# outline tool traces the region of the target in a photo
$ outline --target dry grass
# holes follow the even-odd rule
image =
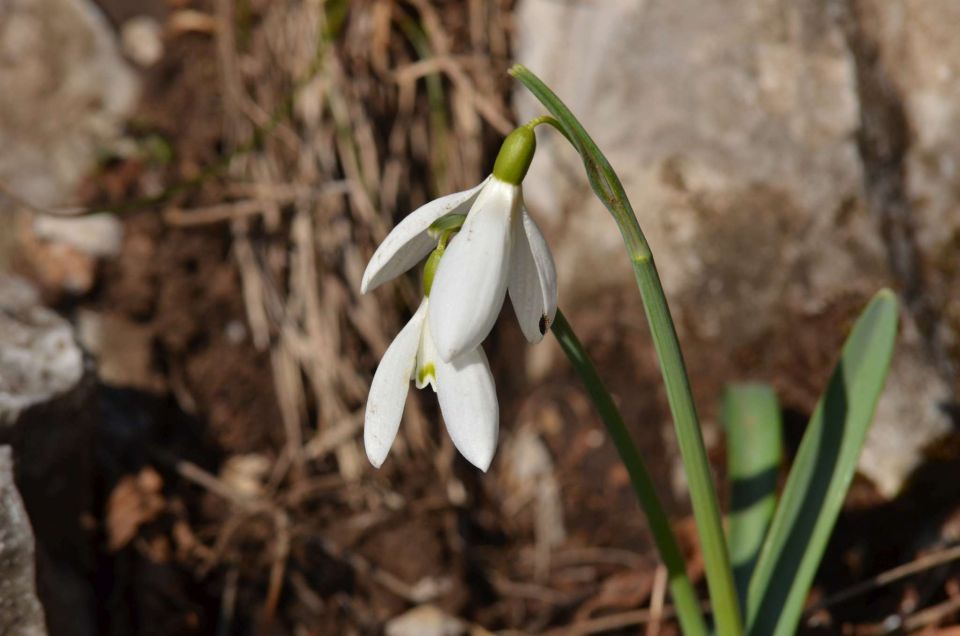
[[[508,65],[509,5],[502,3],[470,0],[465,23],[461,6],[382,0],[347,2],[253,0],[240,18],[234,0],[216,0],[213,21],[224,111],[224,136],[232,155],[225,184],[232,201],[195,209],[167,208],[164,221],[179,228],[228,223],[248,322],[255,346],[268,354],[285,437],[284,447],[269,469],[269,479],[252,498],[237,494],[225,480],[178,460],[177,472],[230,503],[200,566],[202,573],[218,567],[226,571],[222,612],[236,612],[238,576],[252,536],[265,557],[254,560],[267,569],[262,618],[274,616],[283,588],[290,587],[303,612],[328,612],[300,574],[286,575],[293,545],[329,520],[315,508],[337,508],[356,533],[421,506],[449,506],[452,502],[406,501],[382,482],[371,483],[359,435],[371,368],[399,329],[405,312],[418,298],[413,279],[400,280],[384,293],[362,297],[358,287],[367,259],[398,217],[439,193],[462,189],[482,179],[498,137],[511,129],[502,73]],[[433,466],[438,480],[451,493],[464,488],[451,473],[452,448],[427,421],[417,400],[412,400],[393,454],[393,465]],[[350,565],[354,573],[410,604],[430,601],[449,586],[441,581],[411,584],[323,538],[324,551]]]

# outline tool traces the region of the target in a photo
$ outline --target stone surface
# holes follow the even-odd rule
[[[434,605],[420,605],[388,621],[385,627],[385,635],[390,636],[461,636],[467,632],[464,622],[445,613]]]
[[[125,117],[133,108],[138,92],[138,81],[119,53],[115,38],[95,4],[87,0],[5,0],[0,9],[0,112],[0,182],[18,197],[41,209],[63,205],[105,145],[118,136]],[[0,197],[0,206],[11,204]]]
[[[901,0],[862,0],[855,5],[863,48],[877,57],[876,66],[902,126],[900,153],[895,162],[904,207],[911,219],[909,240],[916,246],[916,284],[928,296],[927,307],[920,307],[923,328],[942,349],[954,352],[951,360],[943,361],[956,372],[960,353],[960,293],[960,216],[960,110],[960,43],[955,35],[955,26],[960,23],[960,4],[947,0],[930,0],[918,3]]]
[[[564,511],[554,464],[547,446],[538,434],[525,426],[505,439],[501,451],[504,457],[501,477],[504,483],[504,505],[512,516],[525,507],[531,507],[537,546],[546,551],[565,542]]]
[[[23,279],[0,275],[0,369],[0,427],[13,427],[25,410],[50,401],[70,391],[80,383],[84,373],[83,353],[75,339],[70,324],[53,312],[39,305],[36,293]]]
[[[32,231],[39,240],[68,245],[90,256],[101,258],[116,256],[120,252],[123,236],[123,227],[116,215],[108,213],[98,213],[80,216],[60,216],[45,214],[38,214],[33,217]]]
[[[702,0],[618,0],[600,3],[560,3],[549,0],[523,0],[518,7],[518,60],[540,75],[571,107],[619,173],[655,254],[697,385],[697,374],[770,379],[771,370],[782,370],[782,357],[809,361],[818,379],[834,358],[813,350],[831,340],[799,332],[825,323],[841,334],[848,319],[882,285],[898,287],[909,315],[919,326],[919,342],[899,346],[889,387],[894,395],[908,396],[910,377],[939,378],[939,391],[915,393],[916,404],[882,408],[861,466],[893,493],[921,455],[916,451],[944,435],[944,417],[926,417],[957,393],[947,351],[955,342],[948,321],[960,274],[956,253],[960,205],[953,164],[960,159],[960,104],[956,79],[960,50],[951,32],[959,8],[949,0],[927,3],[839,0],[824,3],[748,0],[715,3]],[[632,277],[615,224],[590,191],[576,156],[558,135],[545,132],[525,186],[525,198],[555,247],[563,305],[576,310],[605,290],[635,299]],[[516,95],[521,121],[540,114],[542,108],[521,87]],[[795,391],[805,397],[792,408],[810,409],[820,386]],[[795,366],[793,384],[809,382],[805,369]],[[879,450],[910,447],[909,460]],[[708,400],[719,398],[719,387],[712,387]]]
[[[156,19],[150,16],[136,16],[124,22],[121,31],[121,41],[124,52],[128,57],[140,66],[147,67],[156,63],[162,58],[164,51],[162,27]]]
[[[92,587],[86,575],[92,559],[92,538],[82,522],[92,506],[92,459],[94,424],[98,412],[92,372],[68,321],[38,304],[38,295],[25,281],[0,274],[0,443],[12,446],[16,462],[16,484],[22,495],[37,541],[38,587],[51,633],[82,636],[95,633]]]
[[[22,636],[41,636],[47,633],[42,607],[36,594],[35,555],[34,538],[23,502],[14,482],[11,447],[0,445],[0,633]]]
[[[97,377],[101,383],[114,387],[130,388],[153,393],[161,393],[166,387],[163,378],[154,367],[154,331],[148,326],[136,323],[118,314],[82,309],[76,313],[75,321],[78,338],[83,347],[95,360]]]
[[[13,224],[16,229],[10,233],[16,236],[16,260],[19,270],[28,274],[33,281],[40,286],[48,304],[55,304],[58,299],[81,296],[91,291],[96,281],[99,263],[104,259],[115,255],[119,252],[123,238],[122,224],[114,215],[105,213],[77,216],[62,216],[28,212],[19,214]]]
[[[930,363],[915,327],[909,322],[901,337],[903,341],[892,364],[886,387],[878,405],[870,441],[864,449],[860,462],[861,471],[874,482],[880,492],[889,498],[896,495],[915,467],[920,464],[929,443],[949,434],[953,427],[947,408],[951,399],[951,387]]]
[[[791,3],[732,2],[721,5],[696,1],[571,4],[529,0],[520,5],[521,32],[519,57],[569,102],[622,177],[659,262],[668,293],[698,298],[698,305],[715,309],[693,317],[693,327],[707,335],[734,330],[742,312],[755,316],[748,328],[762,329],[765,310],[787,301],[814,309],[844,288],[869,289],[887,280],[884,249],[863,204],[862,175],[855,138],[859,119],[853,66],[841,30],[824,15]],[[528,202],[559,233],[561,277],[568,290],[595,284],[597,274],[619,284],[631,277],[616,229],[599,203],[591,199],[573,153],[566,148],[538,156],[524,187]],[[526,95],[521,101],[523,118],[541,111]],[[555,150],[558,141],[551,135],[544,146]],[[584,267],[585,260],[604,267]]]
[[[955,253],[960,221],[956,184],[960,174],[960,69],[960,41],[956,36],[956,27],[960,22],[960,4],[951,0],[927,0],[923,2],[909,2],[905,0],[870,0],[859,2],[859,15],[880,55],[880,60],[902,104],[911,139],[905,158],[906,186],[913,212],[917,215],[916,240],[923,254],[948,256],[947,251]]]

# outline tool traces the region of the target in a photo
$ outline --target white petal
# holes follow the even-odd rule
[[[449,434],[457,449],[472,464],[484,471],[488,470],[496,448],[499,424],[499,412],[493,377],[486,356],[481,348],[475,348],[456,358],[451,362],[438,361],[437,373],[438,395],[441,412]]]
[[[511,238],[511,218],[518,210],[520,199],[518,187],[492,178],[475,201],[461,230],[450,242],[440,262],[432,285],[429,315],[430,329],[441,358],[448,361],[465,352],[476,348],[490,332],[503,304],[508,281]]]
[[[365,293],[408,270],[428,255],[437,243],[427,232],[431,224],[446,214],[458,212],[458,208],[470,206],[489,177],[474,188],[444,196],[429,202],[408,215],[391,231],[374,253],[364,273],[361,284],[361,292]]]
[[[513,223],[514,230],[509,285],[509,295],[522,330],[528,341],[532,343],[540,342],[552,323],[557,310],[557,281],[555,265],[549,248],[540,230],[531,216],[523,209],[521,214]]]
[[[429,385],[433,390],[435,394],[437,390],[436,377],[437,362],[439,360],[433,340],[429,335],[429,329],[422,328],[422,334],[418,349],[417,356],[414,380],[418,389],[423,389]],[[422,304],[426,304],[430,301],[426,297]]]
[[[387,349],[376,371],[370,387],[365,413],[364,432],[364,442],[367,455],[372,464],[379,468],[385,459],[397,434],[416,361],[416,357],[426,316],[427,305],[425,300]]]

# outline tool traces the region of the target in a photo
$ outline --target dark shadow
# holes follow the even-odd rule
[[[779,473],[779,466],[775,466],[748,477],[733,479],[731,485],[731,491],[730,514],[744,512],[776,491]]]
[[[866,481],[854,483],[852,491],[860,491],[855,500],[866,500],[871,505],[860,505],[845,511],[839,519],[817,576],[817,584],[826,599],[875,575],[913,560],[919,552],[928,552],[947,547],[955,542],[946,528],[955,522],[960,506],[960,492],[956,485],[960,467],[960,429],[928,446],[926,461],[912,473],[903,491],[892,501],[882,502]],[[912,589],[918,607],[925,607],[946,599],[945,581],[960,574],[960,563],[953,562],[925,571],[889,586],[883,586],[831,606],[828,610],[836,623],[854,623],[875,622],[884,616],[897,615],[902,609],[901,603],[906,587]]]
[[[199,516],[200,507],[208,504],[197,487],[189,497],[190,490],[175,487],[182,479],[173,468],[173,459],[186,459],[212,473],[217,472],[221,456],[209,439],[201,422],[180,409],[172,398],[158,396],[141,391],[100,385],[98,389],[99,406],[96,429],[93,518],[105,520],[97,528],[97,541],[100,545],[92,578],[92,586],[97,598],[99,633],[108,636],[131,634],[186,634],[213,633],[213,625],[200,618],[219,615],[221,589],[198,579],[193,572],[172,560],[155,560],[135,544],[168,536],[177,518],[171,509],[182,508],[185,519]],[[137,539],[108,550],[111,497],[122,480],[134,480],[145,470],[154,470],[162,479],[165,511],[137,529]],[[190,617],[197,617],[196,625],[189,622]]]
[[[844,379],[844,366],[841,358],[832,376],[823,400],[823,421],[815,455],[816,462],[802,502],[779,559],[773,570],[778,575],[770,581],[760,602],[760,606],[783,607],[797,574],[799,562],[793,555],[807,550],[817,521],[817,513],[824,505],[837,464],[848,411],[847,389]],[[773,633],[775,625],[758,622],[752,631],[757,634]],[[809,430],[804,434],[809,435],[813,433]]]
[[[779,466],[774,466],[748,477],[739,478],[732,480],[731,489],[730,515],[745,512],[763,500],[776,492],[779,474]],[[762,541],[759,541],[755,550],[742,561],[733,563],[733,573],[738,595],[741,600],[746,599],[750,580],[762,547]]]
[[[791,466],[796,455],[811,415],[808,410],[792,407],[788,405],[784,405],[781,411],[783,426],[783,458],[785,466]]]

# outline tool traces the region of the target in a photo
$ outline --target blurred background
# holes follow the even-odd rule
[[[891,585],[872,579],[889,568],[950,549],[960,541],[960,437],[957,433],[960,342],[960,4],[954,0],[723,0],[1,0],[0,5],[0,440],[13,454],[0,453],[0,633],[25,635],[354,634],[675,634],[662,572],[624,469],[555,342],[528,348],[508,309],[487,345],[500,397],[502,439],[490,473],[484,476],[460,459],[444,432],[433,395],[412,391],[397,443],[382,470],[369,467],[360,439],[367,388],[379,358],[420,298],[416,274],[361,297],[359,279],[374,248],[401,216],[437,196],[471,186],[488,174],[503,135],[543,110],[505,75],[512,62],[526,63],[566,101],[617,168],[651,242],[677,322],[712,459],[723,466],[718,398],[729,380],[772,382],[784,408],[789,458],[855,316],[878,287],[893,286],[902,301],[902,334],[871,436],[812,596],[804,634],[960,634],[960,564],[945,559]],[[671,510],[695,580],[704,583],[663,389],[639,300],[616,228],[589,190],[574,152],[552,130],[543,130],[524,196],[555,250],[561,303],[607,380]]]

